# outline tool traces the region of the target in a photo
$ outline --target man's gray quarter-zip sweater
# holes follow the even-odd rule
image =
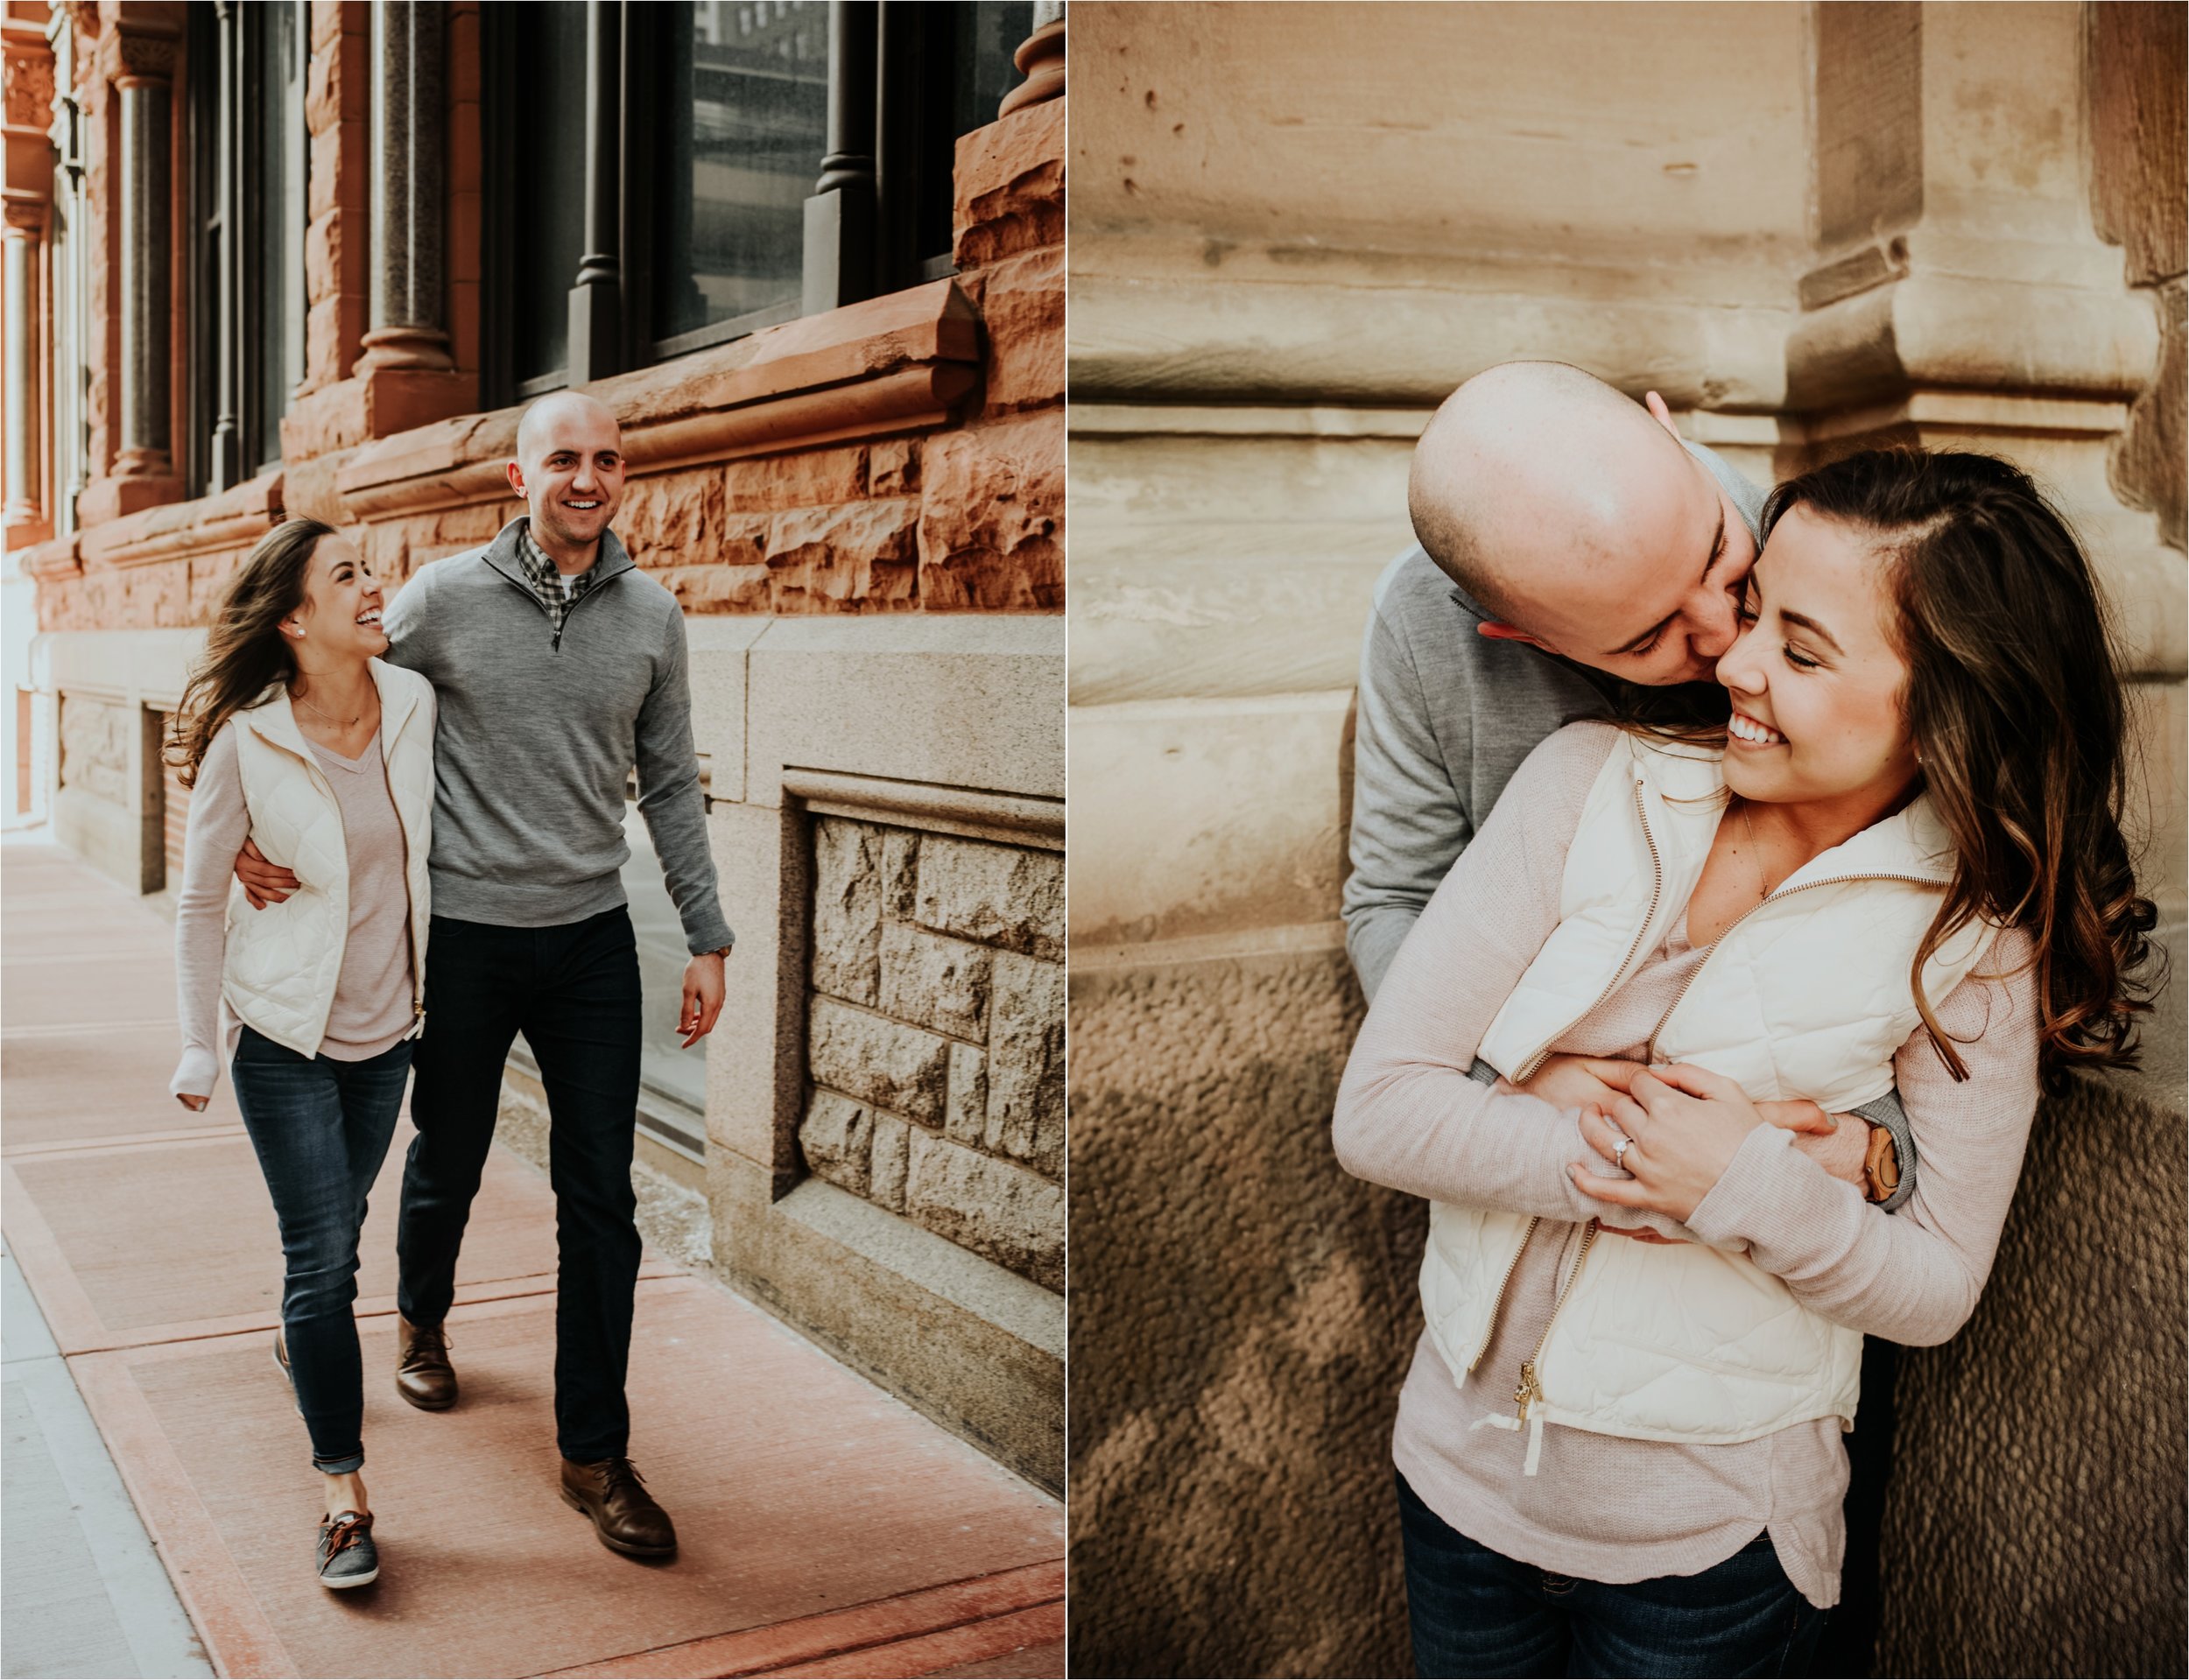
[[[670,592],[636,566],[613,532],[603,534],[594,586],[575,602],[560,629],[525,580],[516,552],[522,520],[511,523],[489,545],[425,565],[396,595],[384,616],[391,661],[431,680],[440,703],[431,874],[435,915],[503,926],[538,927],[574,923],[627,902],[619,872],[630,854],[623,834],[627,778],[636,767],[643,812],[691,951],[719,950],[733,939],[720,909],[691,727],[686,643],[681,611]]]

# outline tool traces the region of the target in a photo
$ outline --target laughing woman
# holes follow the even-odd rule
[[[1839,1590],[1846,1461],[1864,1332],[1919,1346],[1951,1339],[1975,1309],[2007,1217],[2039,1089],[2129,1058],[2152,907],[2136,894],[2122,831],[2123,700],[2087,563],[2066,527],[2019,471],[1983,455],[1863,453],[1791,482],[1771,497],[1738,639],[1718,664],[1731,717],[1705,739],[1575,723],[1547,740],[1524,765],[1419,920],[1378,994],[1339,1093],[1334,1141],[1350,1171],[1432,1201],[1422,1283],[1426,1327],[1400,1399],[1393,1447],[1417,1669],[1429,1675],[1691,1675],[1800,1673]],[[1794,1149],[1756,1104],[1805,1098],[1841,1114],[1897,1086],[1923,1169],[1913,1199],[1890,1217]]]
[[[352,545],[325,525],[301,518],[280,524],[257,545],[228,592],[179,710],[168,756],[193,791],[176,927],[183,1050],[170,1090],[188,1108],[202,1111],[214,1091],[223,1054],[276,1212],[287,1270],[273,1355],[292,1381],[325,1490],[314,1573],[330,1589],[367,1585],[379,1569],[362,1471],[361,1360],[352,1309],[359,1237],[370,1191],[393,1136],[423,1007],[435,702],[426,680],[383,662],[382,589]],[[247,838],[304,883],[286,902],[254,911],[232,878],[232,863]]]

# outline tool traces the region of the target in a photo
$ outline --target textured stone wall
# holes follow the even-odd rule
[[[810,1170],[1055,1291],[1064,1280],[1063,866],[1059,854],[825,816],[813,822],[813,904],[807,1062],[812,1087],[798,1139]]]
[[[616,527],[637,562],[658,574],[692,615],[1060,610],[1064,601],[1064,102],[1025,108],[959,140],[954,163],[956,288],[980,317],[977,377],[972,390],[880,441],[833,442],[829,425],[786,424],[779,453],[707,460],[705,451],[631,478]],[[343,488],[357,459],[475,404],[479,334],[478,20],[475,4],[449,8],[451,157],[447,319],[456,373],[355,369],[365,313],[369,8],[358,0],[315,0],[306,115],[310,147],[306,378],[283,426],[283,467],[254,482],[263,510],[326,518],[359,544],[379,574],[399,586],[420,565],[485,540],[522,510],[490,472],[453,497],[444,474],[420,478],[415,506]],[[41,629],[51,630],[180,628],[208,622],[224,584],[260,531],[220,517],[226,497],[205,497],[114,521],[125,539],[67,538],[32,551]],[[708,349],[598,387],[627,420],[707,407],[693,395],[746,364],[754,341]],[[107,381],[114,348],[99,241],[110,208],[102,146],[91,147],[91,332],[88,349],[95,471],[108,452]],[[512,446],[515,411],[457,418],[472,452],[447,469],[497,465]],[[105,83],[85,72],[88,121],[101,123]],[[96,13],[81,14],[80,65],[91,63]],[[178,334],[176,391],[210,374],[187,366]]]
[[[128,706],[79,694],[66,695],[60,707],[60,785],[78,790],[124,808],[128,807],[131,715]]]

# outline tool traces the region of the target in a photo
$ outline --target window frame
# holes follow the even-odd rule
[[[305,250],[308,235],[310,146],[306,117],[311,44],[309,0],[259,0],[262,4],[288,5],[294,15],[297,60],[285,115],[291,148],[285,206],[298,235],[284,268],[290,328],[284,351],[285,393],[280,413],[266,413],[262,391],[268,297],[257,263],[275,211],[250,192],[255,136],[246,130],[265,74],[242,0],[211,0],[188,6],[186,20],[185,146],[187,184],[184,194],[189,296],[186,321],[187,428],[178,465],[192,496],[220,493],[281,465],[280,425],[306,371],[309,298]]]
[[[950,155],[957,136],[937,138],[934,130],[954,116],[947,75],[954,65],[955,7],[908,0],[831,0],[829,61],[832,83],[847,57],[870,50],[874,70],[871,176],[837,190],[869,195],[870,209],[847,204],[846,219],[871,218],[863,255],[848,236],[832,255],[838,306],[947,277],[957,271],[948,250],[921,251],[919,191],[922,172]],[[653,269],[663,209],[658,195],[659,114],[635,94],[660,84],[666,38],[660,8],[640,0],[606,0],[616,7],[614,178],[603,183],[617,207],[616,325],[610,365],[581,369],[579,382],[663,363],[812,313],[802,300],[790,301],[672,336],[656,339],[652,331]],[[519,104],[514,74],[517,5],[482,8],[482,116],[485,214],[482,221],[483,297],[507,299],[518,253],[514,207],[518,151],[511,136]],[[573,383],[571,366],[521,379],[516,375],[515,312],[503,308],[482,316],[482,405],[496,408],[532,398]],[[806,282],[811,291],[816,254],[808,242]],[[866,30],[871,47],[862,47],[847,32]],[[586,169],[601,168],[601,154],[588,147]],[[601,67],[588,56],[588,84]]]

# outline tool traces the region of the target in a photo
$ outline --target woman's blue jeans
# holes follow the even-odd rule
[[[285,1347],[316,1469],[329,1474],[355,1472],[363,1466],[362,1362],[353,1312],[359,1241],[370,1191],[392,1139],[410,1069],[410,1040],[362,1062],[303,1056],[244,1027],[230,1068],[239,1107],[271,1192],[286,1263],[282,1312]]]
[[[1417,1673],[1422,1676],[1791,1676],[1805,1674],[1827,1613],[1807,1603],[1787,1578],[1766,1533],[1724,1562],[1699,1574],[1613,1585],[1564,1578],[1506,1557],[1457,1532],[1436,1515],[1399,1476],[1397,1483],[1411,1637]]]

